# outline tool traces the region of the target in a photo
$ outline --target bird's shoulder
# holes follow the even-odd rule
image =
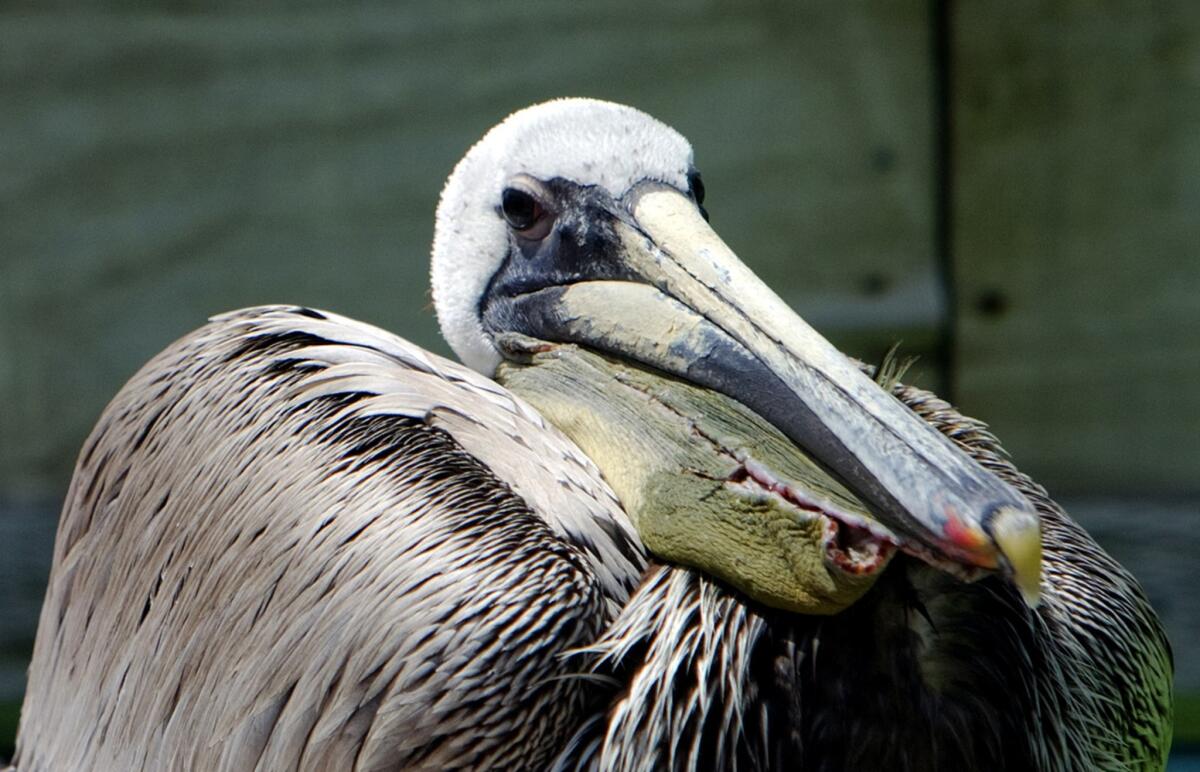
[[[27,705],[26,747],[65,748],[44,735],[64,725],[96,725],[121,740],[90,746],[139,756],[108,760],[131,768],[167,762],[147,755],[171,747],[185,766],[212,753],[187,738],[221,738],[223,763],[290,769],[299,759],[408,758],[414,763],[441,763],[526,764],[540,743],[464,749],[449,741],[456,716],[493,729],[479,737],[514,737],[514,724],[551,740],[559,729],[540,726],[539,705],[583,699],[580,684],[544,676],[562,668],[559,650],[591,641],[621,605],[641,571],[642,551],[612,492],[587,457],[526,404],[491,381],[372,326],[304,307],[264,307],[226,314],[171,345],[136,374],[109,405],[82,451],[61,523],[39,645],[31,675],[41,702]],[[515,699],[490,704],[482,688],[500,681]],[[55,662],[84,656],[93,663],[84,673],[57,668]],[[59,761],[98,763],[95,755]]]

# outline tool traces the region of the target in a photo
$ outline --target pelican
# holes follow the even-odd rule
[[[1171,730],[1171,651],[1139,584],[1009,460],[987,428],[931,394],[849,360],[804,322],[735,256],[709,226],[691,147],[680,134],[636,109],[593,100],[565,98],[518,111],[485,135],[451,173],[437,209],[431,280],[439,323],[463,367],[376,328],[317,309],[273,305],[221,315],[156,356],[115,396],[82,449],[62,513],[13,761],[17,770],[750,769],[851,770],[1162,770]]]

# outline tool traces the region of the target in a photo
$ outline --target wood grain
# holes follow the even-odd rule
[[[1058,493],[1124,493],[1160,496],[1197,491],[1200,471],[1200,249],[1200,6],[1183,2],[1018,4],[987,2],[955,5],[953,65],[953,253],[957,341],[955,378],[957,400],[965,411],[988,419],[1020,464]]]

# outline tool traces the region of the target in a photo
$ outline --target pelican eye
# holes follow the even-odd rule
[[[547,235],[553,219],[547,210],[537,198],[529,192],[511,187],[502,191],[501,212],[506,222],[519,236],[529,239],[541,239]]]

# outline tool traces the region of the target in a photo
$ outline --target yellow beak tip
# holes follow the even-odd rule
[[[991,534],[1011,572],[1014,583],[1030,608],[1036,608],[1040,602],[1042,551],[1040,523],[1035,513],[1013,508],[1005,508],[995,514],[990,523]]]

